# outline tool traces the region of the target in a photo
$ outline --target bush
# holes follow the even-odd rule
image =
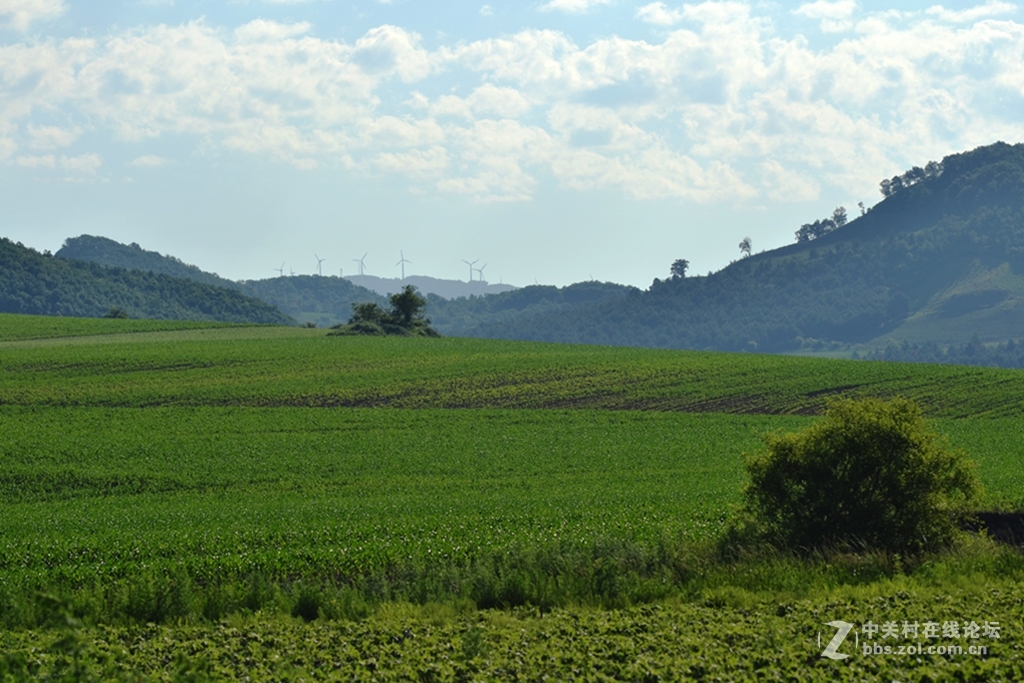
[[[415,286],[407,285],[402,291],[389,297],[392,307],[390,311],[384,311],[375,303],[352,303],[353,313],[347,324],[333,326],[329,336],[344,335],[372,335],[421,336],[436,337],[440,336],[430,325],[430,321],[423,314],[427,301],[417,293]]]
[[[823,419],[801,432],[766,436],[766,449],[746,462],[751,481],[745,492],[746,511],[756,530],[777,546],[804,551],[849,547],[910,554],[937,549],[951,542],[980,489],[975,475],[963,452],[953,451],[929,429],[916,403],[900,398],[888,402],[876,399],[841,400],[831,403]]]

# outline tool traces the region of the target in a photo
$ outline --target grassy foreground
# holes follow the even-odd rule
[[[753,558],[724,563],[709,549],[743,486],[742,458],[767,431],[803,427],[831,394],[905,395],[917,398],[952,442],[976,458],[990,507],[1019,508],[1024,488],[1020,419],[1024,390],[1017,371],[463,340],[327,338],[317,330],[236,327],[127,333],[113,321],[85,321],[78,337],[0,342],[0,668],[0,679],[67,674],[70,680],[137,675],[159,679],[243,676],[400,680],[578,679],[673,680],[729,678],[926,680],[926,676],[986,680],[1020,668],[1021,554],[978,542],[959,553],[914,564],[890,557]],[[999,621],[1004,629],[987,657],[861,657],[839,663],[820,658],[819,631],[827,644],[833,619]],[[7,338],[27,337],[11,317]]]

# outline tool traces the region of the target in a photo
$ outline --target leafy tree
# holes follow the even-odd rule
[[[112,307],[104,314],[103,318],[120,319],[125,319],[129,317],[128,313],[122,309],[118,307]]]
[[[841,546],[855,546],[902,553],[914,553],[939,548],[953,540],[961,519],[966,516],[980,489],[972,468],[961,451],[953,451],[928,428],[916,403],[898,398],[888,402],[878,399],[842,400],[831,403],[823,419],[801,432],[766,436],[766,450],[746,462],[751,481],[745,492],[746,510],[764,536],[780,546],[804,551]]]
[[[830,217],[822,220],[817,220],[810,224],[804,224],[796,233],[797,242],[805,242],[822,236],[837,228],[835,223]]]
[[[678,259],[671,264],[670,271],[673,279],[678,279],[685,278],[689,265],[689,261],[685,259]]]
[[[751,254],[752,246],[752,242],[749,237],[745,237],[738,245],[740,250],[744,257],[749,257]]]
[[[353,313],[347,324],[334,326],[330,335],[389,335],[412,336],[440,336],[430,325],[430,320],[424,317],[423,313],[427,304],[426,299],[418,293],[415,286],[407,285],[398,293],[389,298],[391,305],[390,311],[384,311],[376,302],[352,303]]]
[[[884,197],[888,198],[910,187],[926,180],[940,176],[944,170],[943,162],[930,161],[924,168],[915,166],[901,175],[889,179],[881,180],[880,189]]]
[[[424,311],[427,303],[426,299],[418,293],[414,285],[406,285],[400,292],[393,295],[389,299],[392,307],[391,316],[404,326],[411,327],[415,321],[422,320]]]
[[[847,224],[848,221],[846,208],[839,205],[832,213],[831,220],[837,229]]]
[[[386,312],[375,302],[366,302],[362,303],[352,303],[353,313],[348,323],[361,322],[368,322],[378,324],[384,322],[387,316]]]

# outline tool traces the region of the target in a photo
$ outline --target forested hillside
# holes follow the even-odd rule
[[[347,279],[333,276],[301,275],[235,282],[204,271],[179,259],[143,249],[138,244],[124,245],[104,237],[84,235],[67,239],[56,255],[63,258],[168,274],[235,289],[274,305],[298,320],[325,326],[346,322],[352,314],[352,305],[359,303],[387,304],[386,298]],[[566,287],[536,286],[495,294],[446,299],[436,295],[428,295],[427,315],[441,334],[459,336],[486,324],[509,323],[525,315],[558,311],[577,305],[620,298],[633,288],[610,283],[584,282]]]
[[[654,282],[648,291],[632,291],[622,299],[597,302],[519,319],[513,324],[495,322],[466,331],[470,334],[501,338],[678,348],[709,348],[726,350],[793,351],[812,340],[882,344],[887,340],[964,344],[976,333],[983,343],[1018,337],[1024,325],[1024,146],[999,143],[943,159],[882,183],[884,201],[847,223],[820,220],[800,228],[794,245],[746,257],[707,277],[678,277]]]
[[[374,302],[384,305],[386,298],[339,277],[325,277],[305,275],[236,282],[202,270],[175,257],[143,249],[137,244],[125,245],[104,237],[83,235],[67,239],[55,256],[63,259],[87,261],[107,265],[166,274],[233,289],[277,307],[298,320],[324,326],[346,321],[351,314],[353,303]]]
[[[881,183],[883,201],[847,222],[845,209],[795,229],[795,244],[746,257],[707,277],[684,277],[685,269],[675,268],[672,278],[655,280],[647,291],[608,283],[586,282],[562,288],[535,286],[496,295],[451,299],[429,296],[426,313],[437,330],[447,335],[657,347],[781,352],[860,344],[882,349],[890,344],[967,344],[976,333],[981,344],[1019,338],[1024,327],[1024,146],[999,143],[917,167]],[[354,303],[386,303],[381,296],[339,277],[297,276],[242,282],[225,280],[169,257],[103,238],[84,236],[68,240],[57,256],[164,273],[233,288],[274,305],[299,320],[323,326],[348,321]]]
[[[283,324],[295,323],[275,307],[236,291],[158,273],[109,267],[84,261],[69,261],[35,251],[0,237],[0,312],[79,317],[101,317],[116,309],[132,317],[147,318]]]

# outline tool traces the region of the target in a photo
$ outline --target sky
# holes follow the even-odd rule
[[[562,285],[593,279],[646,287],[683,257],[693,275],[718,270],[741,256],[738,244],[749,236],[755,253],[793,243],[796,229],[845,205],[851,216],[881,200],[878,182],[919,164],[997,141],[1024,142],[1024,11],[1001,0],[957,3],[860,1],[675,3],[615,0],[540,0],[530,3],[406,0],[0,0],[0,235],[39,250],[57,251],[65,239],[87,233],[141,245],[235,280],[315,273],[319,257],[323,275],[355,275],[361,257],[367,274],[398,278],[403,253],[408,274],[467,280],[471,260],[489,282]]]

